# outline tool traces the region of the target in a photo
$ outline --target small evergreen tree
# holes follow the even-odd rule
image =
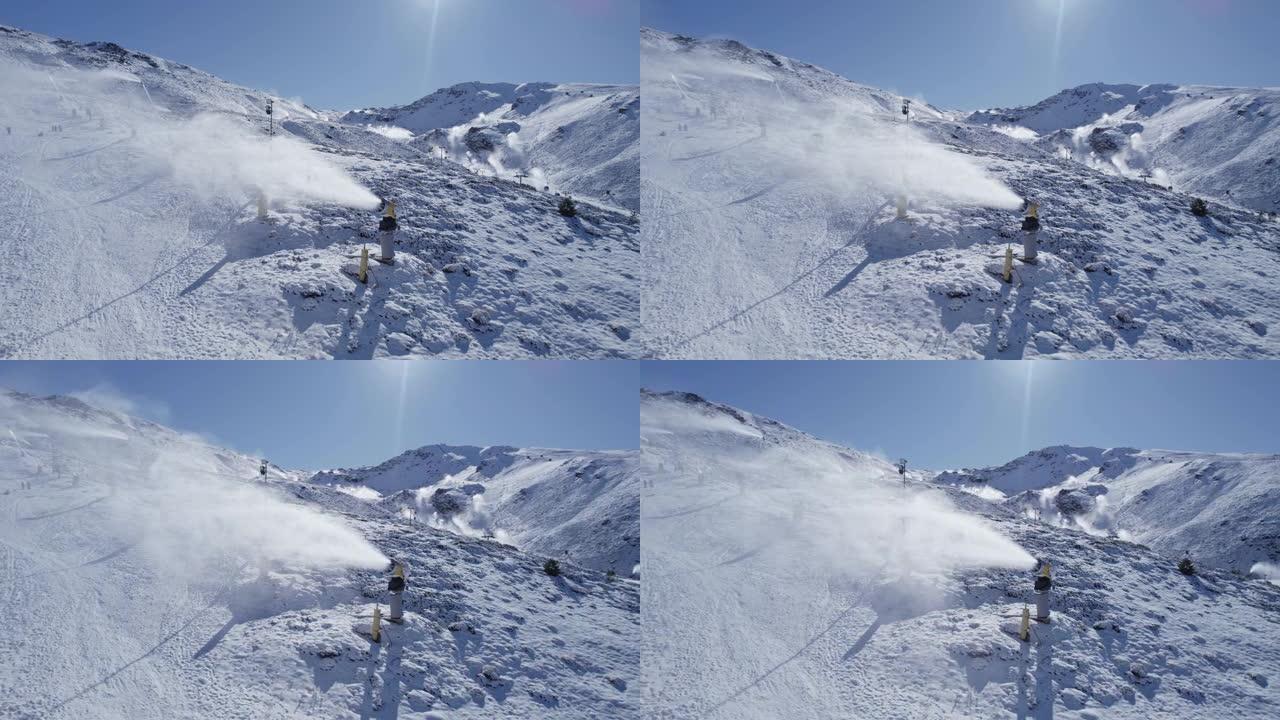
[[[613,570],[608,570],[606,574],[606,582],[613,582],[616,578],[616,572]]]
[[[1206,202],[1200,198],[1193,198],[1190,207],[1192,214],[1198,217],[1204,217],[1208,215],[1208,207]]]
[[[555,577],[561,575],[561,570],[559,562],[554,559],[547,559],[543,567],[545,573],[549,576]]]
[[[566,195],[561,200],[558,207],[558,210],[561,215],[567,217],[575,217],[577,214],[576,204],[571,197]]]
[[[1190,576],[1196,574],[1196,569],[1194,564],[1188,556],[1179,561],[1178,569],[1182,574]]]

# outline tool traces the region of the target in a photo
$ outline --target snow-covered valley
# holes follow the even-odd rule
[[[1280,711],[1275,679],[1280,669],[1280,587],[1264,579],[1216,567],[1206,546],[1193,576],[1179,572],[1177,558],[1143,545],[1053,521],[938,473],[910,471],[903,480],[890,461],[832,444],[766,418],[681,392],[642,395],[642,594],[644,703],[653,716],[675,718],[875,717],[880,718],[1016,717],[1021,718],[1268,718]],[[1050,487],[1096,466],[1118,494],[1146,479],[1155,494],[1194,494],[1185,483],[1195,480],[1218,494],[1217,502],[1187,502],[1217,519],[1251,527],[1258,511],[1274,517],[1275,458],[1233,458],[1137,451],[1049,452],[1053,462],[1026,461],[985,473],[987,488]],[[1052,563],[1051,622],[1030,624],[1030,642],[1017,638],[1023,608],[1031,602],[1038,560]],[[1275,559],[1280,542],[1273,535],[1253,550]],[[1188,480],[1154,481],[1165,465]],[[1197,528],[1196,520],[1171,514],[1168,525]],[[1259,487],[1269,484],[1267,507],[1257,500]]]
[[[434,447],[408,453],[353,481],[357,471],[318,473],[268,466],[261,475],[259,459],[210,445],[207,441],[66,397],[44,398],[0,390],[0,619],[9,630],[0,639],[0,716],[19,718],[154,718],[225,717],[426,718],[639,717],[639,581],[630,579],[639,519],[634,451],[616,453]],[[396,488],[437,485],[437,470],[488,488],[490,533],[506,543],[407,512],[416,504],[374,490],[393,468],[400,468]],[[381,644],[368,638],[374,606],[387,610],[388,567],[392,559],[407,566],[404,624],[383,623]],[[409,480],[407,459],[444,458],[450,466],[419,464]],[[560,576],[548,576],[542,564],[554,553],[562,567]],[[555,524],[539,528],[535,513],[546,511]],[[557,515],[545,507],[547,495],[555,495]]]
[[[487,152],[443,153],[427,136],[239,87],[193,68],[107,43],[79,44],[0,26],[0,126],[0,242],[10,280],[1,287],[0,358],[363,358],[397,356],[504,357],[637,357],[639,226],[631,210],[638,178],[638,109],[634,87],[542,85],[543,105],[505,113],[531,125],[521,154],[490,163]],[[358,282],[358,257],[366,245],[378,256],[379,198],[394,200],[399,221],[395,265],[370,261],[369,283]],[[576,217],[561,215],[557,190],[579,194]],[[267,101],[272,100],[275,135],[268,135]]]
[[[1280,353],[1274,330],[1280,315],[1280,224],[1272,214],[1280,201],[1280,94],[1275,90],[1161,86],[1083,86],[1034,107],[966,114],[936,108],[901,96],[846,79],[813,65],[724,39],[701,40],[645,28],[641,34],[642,75],[643,339],[648,354],[662,358],[1271,358]],[[1023,201],[1039,205],[1038,262],[1015,262],[1010,283],[1002,279],[1006,247],[1022,256]],[[1207,215],[1192,214],[1191,200],[1207,199]],[[907,201],[907,218],[895,217],[899,198]]]

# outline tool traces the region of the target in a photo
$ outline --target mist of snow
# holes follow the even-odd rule
[[[642,65],[643,83],[673,83],[701,113],[699,90],[709,88],[732,97],[730,108],[721,111],[739,114],[735,121],[759,125],[759,136],[751,141],[752,165],[776,168],[777,177],[791,177],[819,183],[835,196],[851,197],[876,193],[887,198],[906,192],[914,203],[945,205],[975,205],[1009,209],[1021,206],[1021,198],[974,161],[932,141],[890,112],[867,112],[852,102],[790,98],[768,73],[739,63],[707,55],[649,56]]]

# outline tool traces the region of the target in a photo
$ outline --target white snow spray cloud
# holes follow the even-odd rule
[[[162,452],[131,482],[122,482],[113,505],[120,518],[141,531],[147,549],[166,564],[206,566],[229,556],[259,566],[277,566],[305,569],[378,568],[386,565],[388,559],[362,536],[338,520],[302,504],[289,502],[274,489],[252,482],[252,475],[240,476],[210,453],[194,452],[184,447]]]
[[[239,204],[263,191],[273,204],[323,203],[369,209],[378,205],[376,196],[328,158],[279,128],[269,137],[259,119],[231,112],[207,112],[185,117],[164,106],[165,97],[136,75],[116,69],[86,70],[62,67],[39,71],[10,63],[0,63],[0,91],[6,99],[0,117],[17,136],[30,137],[50,131],[55,123],[63,128],[42,152],[23,154],[21,173],[26,179],[38,179],[60,171],[59,161],[94,156],[113,167],[121,187],[170,181],[186,187],[202,200],[223,200]],[[277,121],[283,121],[290,115],[286,102],[277,102]]]
[[[1028,553],[977,516],[957,510],[941,492],[914,484],[904,490],[893,467],[866,454],[851,455],[818,445],[799,447],[762,441],[760,432],[725,414],[700,412],[657,402],[642,407],[642,433],[646,446],[666,448],[677,473],[696,475],[706,482],[708,495],[736,496],[731,509],[721,510],[720,530],[733,534],[746,546],[790,543],[819,564],[867,576],[883,565],[885,571],[937,573],[980,567],[1029,568],[1034,560]]]
[[[61,399],[47,409],[32,403],[0,403],[0,426],[13,430],[15,437],[30,439],[21,450],[35,465],[42,492],[27,514],[30,532],[41,533],[73,522],[83,541],[103,551],[113,545],[146,558],[148,567],[165,576],[191,581],[222,574],[227,565],[245,565],[262,570],[280,568],[326,572],[350,568],[379,568],[387,562],[385,555],[344,522],[314,507],[290,500],[280,485],[259,482],[256,460],[208,446],[202,439],[151,425],[141,426],[111,409],[98,415],[78,408],[63,409],[69,400]]]
[[[932,141],[901,118],[896,108],[887,108],[869,96],[832,97],[829,91],[813,91],[760,68],[699,51],[688,53],[647,54],[642,64],[642,84],[670,92],[674,114],[685,116],[700,136],[721,138],[725,148],[708,153],[737,156],[754,168],[767,168],[773,176],[816,183],[834,197],[878,196],[886,199],[905,192],[914,204],[975,205],[1012,209],[1020,206],[1021,199],[974,160]]]

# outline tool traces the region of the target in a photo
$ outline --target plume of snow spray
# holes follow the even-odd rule
[[[708,51],[646,55],[642,67],[642,84],[667,86],[680,96],[680,110],[702,125],[703,134],[713,130],[728,140],[758,127],[757,136],[744,139],[732,152],[749,157],[752,167],[768,168],[775,174],[815,183],[836,197],[867,195],[891,197],[907,191],[914,201],[942,205],[978,205],[1012,209],[1020,206],[1022,200],[974,160],[933,142],[915,128],[903,127],[896,112],[861,97],[835,98],[790,81],[789,75],[743,64]]]

